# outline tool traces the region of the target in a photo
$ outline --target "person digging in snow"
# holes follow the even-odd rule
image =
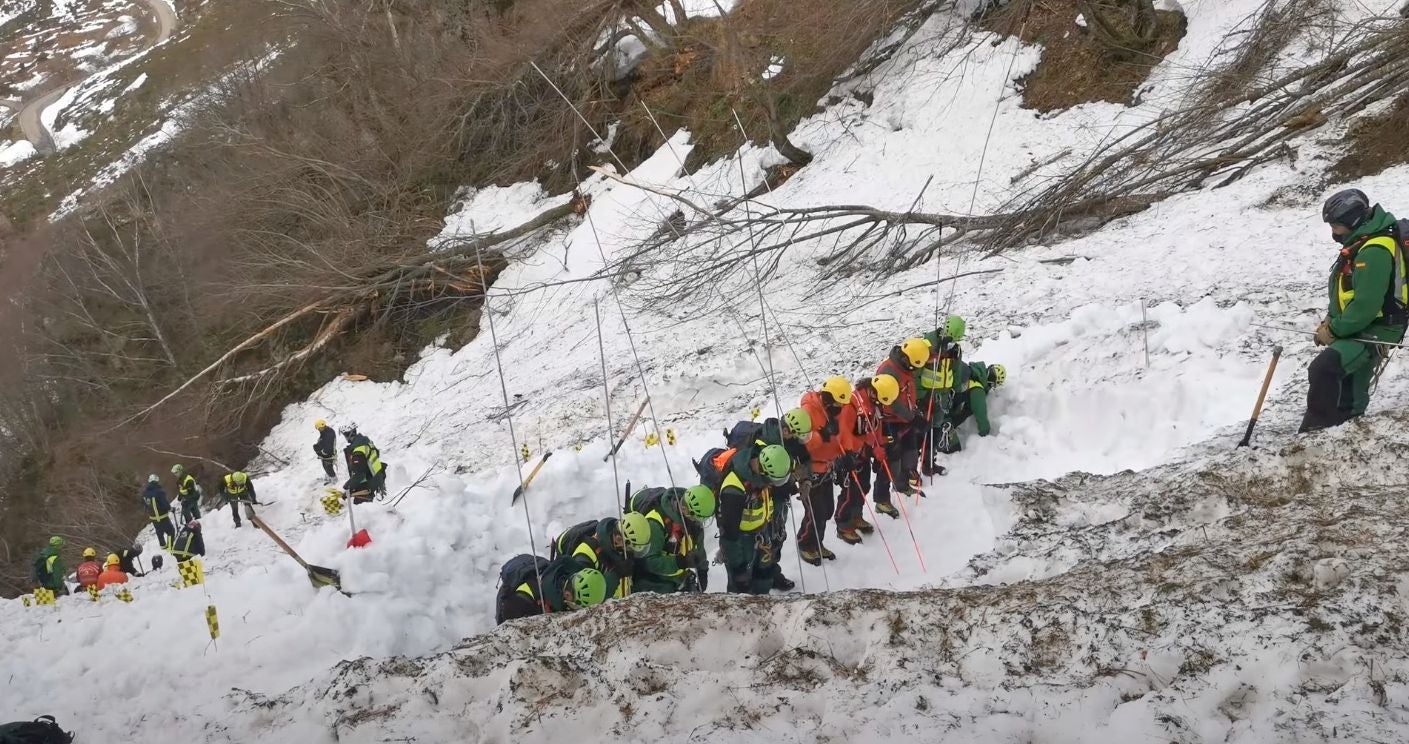
[[[315,428],[319,433],[318,440],[313,446],[313,450],[321,463],[326,475],[326,481],[330,483],[335,480],[337,475],[335,466],[336,450],[336,432],[322,419],[317,419],[314,424]]]
[[[175,530],[171,521],[171,506],[168,498],[160,483],[160,478],[154,473],[149,475],[142,497],[148,518],[154,529],[159,544],[164,547],[168,546],[171,540],[175,535]]]
[[[1360,338],[1397,344],[1403,341],[1409,320],[1409,270],[1404,253],[1404,224],[1377,204],[1371,205],[1365,193],[1355,188],[1334,193],[1323,205],[1322,218],[1331,227],[1333,239],[1342,246],[1327,283],[1329,298],[1328,315],[1315,330],[1315,344],[1326,347],[1308,367],[1309,384],[1306,410],[1298,432],[1308,432],[1339,425],[1363,414],[1368,406],[1371,386],[1391,347],[1363,342]]]
[[[648,487],[639,490],[628,499],[628,510],[646,517],[650,531],[650,542],[643,554],[636,559],[633,577],[633,591],[667,593],[686,591],[706,591],[708,586],[708,559],[704,545],[704,522],[715,515],[716,497],[707,486],[697,485],[686,488]]]
[[[940,452],[948,454],[960,451],[963,447],[957,428],[971,417],[975,420],[977,432],[980,437],[988,437],[991,432],[987,403],[988,394],[1006,381],[1006,368],[999,364],[989,366],[982,362],[962,363],[956,376],[956,386],[961,391],[954,394],[946,419],[946,427],[937,434],[936,447]]]
[[[196,520],[192,520],[184,526],[173,542],[170,551],[179,564],[190,560],[197,555],[204,556],[206,552],[200,522]]]
[[[644,555],[651,543],[651,528],[644,515],[628,512],[620,518],[607,518],[586,521],[570,528],[554,539],[550,547],[550,558],[569,557],[577,561],[585,568],[598,569],[605,578],[608,596],[620,598],[631,594],[635,558]]]
[[[872,495],[876,511],[898,520],[900,513],[891,502],[891,473],[900,472],[907,445],[896,441],[894,436],[886,433],[908,431],[902,427],[888,426],[884,417],[887,411],[910,410],[901,400],[902,387],[900,381],[890,374],[879,374],[874,377],[858,381],[853,399],[857,407],[857,430],[865,445],[863,457],[870,461],[869,468],[874,477],[874,491]],[[908,490],[909,483],[903,485]],[[858,504],[856,514],[860,513]]]
[[[348,443],[343,451],[350,478],[344,485],[344,490],[353,500],[354,505],[369,502],[377,495],[386,495],[385,478],[386,465],[380,458],[379,450],[369,438],[358,431],[355,424],[350,424],[342,432]]]
[[[253,480],[244,471],[237,471],[223,476],[221,487],[221,505],[229,504],[235,528],[243,526],[239,507],[243,506],[246,518],[254,519],[255,514],[253,506],[258,500]]]
[[[509,620],[542,614],[572,611],[603,603],[607,597],[606,579],[599,570],[584,567],[572,556],[563,556],[551,561],[524,553],[511,559],[501,568],[500,583],[496,604],[496,623],[501,624]]]

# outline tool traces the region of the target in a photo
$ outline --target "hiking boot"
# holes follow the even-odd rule
[[[837,557],[835,553],[824,546],[820,547],[820,553],[821,557],[827,560],[836,560]]]
[[[863,517],[858,517],[848,526],[853,530],[857,531],[863,534],[870,534],[874,533],[875,529],[874,525],[868,522]]]
[[[781,591],[790,591],[794,589],[797,584],[782,574],[781,569],[774,574],[772,588]]]
[[[814,566],[820,566],[822,558],[820,553],[803,549],[798,551],[802,561]],[[775,578],[775,587],[777,582]]]
[[[862,543],[863,539],[861,535],[854,529],[845,527],[838,527],[836,533],[838,538],[844,542],[853,545]]]
[[[900,518],[900,513],[894,505],[889,503],[877,503],[875,506],[875,510],[880,513],[888,516],[894,519]]]

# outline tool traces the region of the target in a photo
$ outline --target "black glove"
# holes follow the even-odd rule
[[[681,592],[692,593],[697,593],[701,591],[696,575],[693,571],[687,571],[681,587]]]
[[[833,461],[833,471],[840,474],[844,474],[855,469],[858,463],[856,454],[851,452],[845,452]]]

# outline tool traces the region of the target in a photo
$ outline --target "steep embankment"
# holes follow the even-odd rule
[[[517,623],[430,658],[352,661],[297,691],[271,698],[234,694],[230,699],[243,720],[292,740],[546,742],[572,737],[633,741],[728,741],[1130,742],[1397,741],[1409,734],[1409,563],[1401,549],[1409,537],[1406,444],[1397,437],[1409,418],[1384,414],[1326,437],[1262,451],[1205,449],[1186,460],[1144,472],[1100,476],[1080,474],[1010,488],[1019,519],[995,550],[979,556],[945,588],[903,593],[856,591],[778,600],[639,596],[592,613]]]

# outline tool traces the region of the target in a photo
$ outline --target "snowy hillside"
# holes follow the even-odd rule
[[[1254,321],[1311,329],[1324,310],[1322,278],[1335,253],[1318,214],[1330,141],[1296,140],[1301,156],[1264,165],[1230,186],[1175,196],[1080,239],[988,257],[959,252],[882,282],[816,279],[816,243],[790,248],[761,305],[750,276],[736,276],[705,303],[647,302],[642,291],[673,267],[603,280],[596,272],[660,228],[678,207],[661,189],[707,204],[751,191],[779,156],[756,147],[682,176],[690,133],[681,131],[627,179],[652,191],[595,174],[582,188],[593,200],[584,218],[517,251],[492,289],[488,306],[510,400],[506,418],[489,320],[462,349],[429,348],[399,384],[335,379],[306,402],[289,408],[252,469],[268,521],[311,562],[339,568],[350,596],[310,588],[302,570],[255,528],[232,529],[227,511],[206,516],[207,586],[174,591],[172,569],[133,580],[134,603],[67,598],[51,609],[0,601],[0,633],[12,719],[52,712],[88,740],[343,742],[420,741],[1089,741],[1393,741],[1409,736],[1403,508],[1399,405],[1409,397],[1402,361],[1388,366],[1366,422],[1296,441],[1311,338],[1257,328]],[[492,607],[498,565],[581,519],[614,514],[624,487],[694,483],[689,459],[720,443],[719,431],[758,408],[773,415],[772,374],[783,408],[828,374],[866,375],[900,338],[931,328],[938,308],[968,318],[967,358],[1006,364],[1010,381],[993,396],[995,436],[973,435],[902,521],[882,520],[880,533],[820,567],[800,566],[790,545],[783,560],[805,597],[640,597],[564,618],[536,619],[493,630]],[[1205,67],[1262,0],[1184,0],[1189,33],[1147,82],[1138,107],[1093,103],[1051,116],[1021,108],[1013,84],[1036,65],[1040,50],[983,33],[942,57],[931,54],[962,22],[939,13],[891,59],[790,135],[816,159],[762,201],[784,207],[861,203],[888,210],[988,214],[1014,196],[1013,178],[1069,148],[1076,160],[1185,96],[1189,69]],[[393,494],[416,483],[397,507],[361,506],[356,519],[375,539],[366,550],[347,551],[348,521],[321,512],[322,471],[311,454],[314,418],[356,423],[380,445]],[[439,240],[515,227],[565,199],[525,184],[468,193]],[[1275,343],[1286,346],[1254,450],[1233,452]],[[1409,168],[1401,166],[1356,183],[1389,209],[1409,212]],[[527,493],[529,521],[509,498],[521,475],[508,419],[520,445],[553,455]],[[647,418],[611,463],[602,369],[616,428],[650,395]],[[1346,22],[1395,8],[1383,1],[1337,3]],[[222,636],[211,643],[202,613],[217,605]],[[901,293],[942,276],[977,270],[994,272]],[[643,436],[669,428],[679,442],[646,447]]]

